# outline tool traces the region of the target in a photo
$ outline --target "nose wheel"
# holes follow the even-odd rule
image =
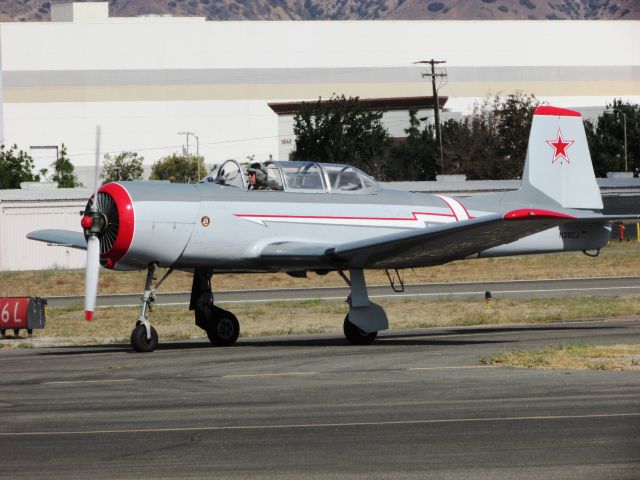
[[[155,291],[172,272],[172,268],[169,269],[158,283],[155,288],[152,288],[153,276],[157,267],[157,263],[151,263],[148,267],[144,293],[141,299],[141,307],[140,316],[136,323],[135,327],[132,331],[130,339],[131,344],[134,350],[138,352],[153,352],[158,345],[158,336],[157,332],[150,324],[148,318],[149,314],[152,310],[152,305],[155,300]]]
[[[140,352],[152,352],[158,346],[158,335],[155,329],[150,325],[150,335],[148,338],[146,326],[140,321],[132,331],[131,336],[131,344],[135,351]]]

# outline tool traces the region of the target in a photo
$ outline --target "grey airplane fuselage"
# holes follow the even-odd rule
[[[503,214],[514,208],[522,208],[522,203],[509,203],[509,193],[462,198],[377,188],[370,192],[352,193],[303,193],[279,191],[248,191],[240,188],[212,183],[188,184],[171,184],[152,182],[119,182],[131,199],[134,225],[131,243],[126,253],[111,267],[120,270],[145,268],[152,261],[161,266],[181,269],[206,268],[216,271],[267,271],[290,270],[290,266],[261,261],[261,253],[266,246],[284,242],[335,244],[373,238],[411,229],[423,229],[493,214]],[[610,227],[601,223],[574,222],[553,228],[477,253],[472,256],[495,256],[598,249],[605,244],[610,236]],[[309,261],[296,267],[300,269],[319,269],[328,267],[325,263]],[[419,259],[396,266],[400,268],[428,266]]]

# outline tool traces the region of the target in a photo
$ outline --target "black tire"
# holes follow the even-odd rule
[[[343,326],[343,331],[346,338],[351,344],[356,345],[367,345],[373,342],[377,336],[377,332],[366,333],[358,327],[349,321],[349,317],[348,314],[345,318]]]
[[[220,346],[230,346],[234,344],[238,338],[240,333],[240,325],[235,315],[230,312],[227,312],[222,316],[214,320],[212,326],[206,330],[207,335],[211,343]]]
[[[158,335],[155,329],[151,326],[151,338],[147,340],[147,336],[146,329],[143,323],[139,323],[133,330],[131,334],[131,344],[135,351],[140,352],[150,352],[154,351],[158,344]]]

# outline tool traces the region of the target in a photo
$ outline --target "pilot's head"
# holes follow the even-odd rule
[[[247,174],[249,178],[250,183],[252,183],[252,177],[254,177],[256,183],[262,183],[266,182],[267,178],[267,173],[264,167],[260,163],[256,162],[251,164],[247,169]]]

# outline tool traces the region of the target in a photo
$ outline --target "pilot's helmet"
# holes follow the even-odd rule
[[[255,173],[257,182],[262,183],[266,182],[267,178],[267,171],[260,163],[256,162],[251,164],[247,169],[247,174],[251,173]]]

